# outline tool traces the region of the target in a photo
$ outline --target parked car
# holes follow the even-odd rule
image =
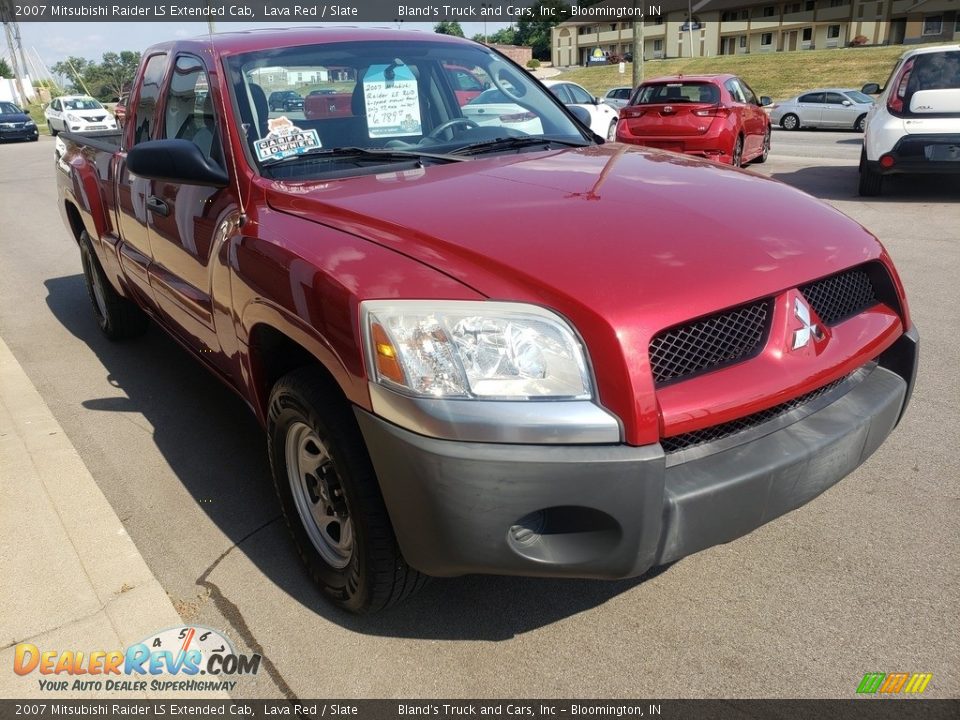
[[[627,86],[623,87],[618,87],[610,89],[606,94],[603,99],[605,103],[618,110],[626,106],[633,92],[633,88]]]
[[[122,127],[123,125],[126,113],[126,106],[129,100],[129,92],[125,92],[120,95],[117,103],[114,108],[114,114],[118,127]]]
[[[584,88],[578,84],[566,81],[544,80],[543,85],[564,104],[571,107],[579,107],[588,112],[590,117],[589,127],[596,134],[608,140],[613,140],[615,136],[618,118],[617,111],[598,97],[594,97]]]
[[[0,141],[19,139],[34,141],[38,140],[38,130],[35,123],[21,108],[10,102],[1,101],[0,106]]]
[[[873,103],[873,99],[856,89],[824,88],[809,91],[782,102],[770,106],[770,121],[786,130],[798,130],[803,127],[834,128],[846,128],[864,131],[866,115]]]
[[[297,92],[290,90],[274,91],[270,94],[268,102],[270,111],[288,111],[303,110],[304,106],[304,98]]]
[[[368,28],[288,28],[175,41],[145,50],[132,98],[147,78],[165,78],[152,101],[131,104],[122,137],[64,136],[55,204],[80,255],[93,314],[104,335],[116,341],[142,333],[150,317],[246,402],[264,426],[271,471],[294,543],[318,587],[334,603],[353,612],[374,612],[410,595],[431,575],[482,573],[620,579],[738,537],[811,500],[851,472],[883,442],[904,413],[914,380],[918,340],[895,267],[877,238],[829,205],[779,182],[688,157],[599,142],[527,72],[478,44],[444,35]],[[263,65],[325,67],[348,63],[356,83],[352,116],[296,121],[264,117],[257,78]],[[444,64],[482,68],[496,88],[541,119],[543,135],[528,135],[462,117],[453,87],[441,81]],[[224,102],[200,103],[207,91]],[[149,378],[150,360],[137,366]]]
[[[921,173],[960,174],[960,44],[953,44],[919,48],[907,51],[897,61],[885,88],[881,90],[876,83],[865,85],[862,92],[880,95],[868,113],[859,170],[859,194],[867,197],[881,194],[884,176],[899,173],[917,174]]]
[[[53,100],[44,110],[44,115],[51,134],[55,136],[60,132],[87,132],[101,130],[112,130],[117,129],[117,122],[114,116],[98,101],[88,96],[62,96]]]
[[[771,139],[771,123],[763,107],[772,103],[768,97],[758,97],[743,80],[733,75],[716,75],[663,77],[647,81],[640,85],[626,107],[621,110],[616,136],[618,141],[702,157],[738,167],[750,162],[764,163],[769,154]]]
[[[461,112],[464,117],[475,122],[479,126],[488,126],[508,128],[529,135],[538,135],[543,133],[543,128],[539,116],[535,113],[517,104],[502,91],[494,88],[485,91],[462,107]]]

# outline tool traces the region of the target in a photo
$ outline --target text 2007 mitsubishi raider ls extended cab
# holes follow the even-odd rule
[[[915,374],[918,341],[896,271],[879,241],[841,213],[787,186],[730,168],[665,152],[600,142],[526,72],[491,48],[446,36],[384,30],[332,28],[240,33],[159,45],[146,51],[132,91],[123,134],[62,135],[67,148],[58,159],[61,212],[79,247],[96,318],[111,339],[136,335],[150,317],[246,400],[266,428],[274,480],[297,547],[325,595],[356,612],[380,609],[416,591],[426,575],[492,573],[603,578],[628,577],[746,533],[813,498],[852,471],[882,443],[904,412]],[[268,93],[283,91],[300,67],[314,79],[309,91],[351,103],[320,119],[268,108]],[[463,67],[499,93],[498,103],[463,114],[452,71]]]

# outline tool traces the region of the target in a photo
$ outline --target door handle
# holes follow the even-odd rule
[[[146,205],[149,210],[165,217],[169,215],[169,207],[166,202],[151,194],[146,201]]]

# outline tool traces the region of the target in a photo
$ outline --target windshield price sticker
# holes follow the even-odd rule
[[[281,159],[289,156],[300,155],[322,147],[318,133],[315,129],[305,130],[296,127],[286,116],[268,120],[269,133],[264,139],[255,141],[254,146],[258,161]]]
[[[421,134],[422,130],[419,96],[417,82],[408,66],[399,64],[389,66],[383,65],[371,66],[363,80],[363,86],[369,138],[401,137]]]

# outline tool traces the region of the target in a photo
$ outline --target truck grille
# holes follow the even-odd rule
[[[868,274],[862,269],[855,269],[840,273],[802,287],[800,291],[825,325],[832,326],[876,304],[878,300],[873,284]]]
[[[710,369],[744,359],[761,348],[768,329],[771,301],[764,300],[701,319],[692,323],[672,328],[657,334],[650,343],[650,360],[655,382],[660,385]]]
[[[846,376],[815,390],[773,407],[729,422],[667,438],[661,439],[661,445],[668,454],[725,438],[774,419],[790,411],[800,407],[829,392],[846,380]]]

